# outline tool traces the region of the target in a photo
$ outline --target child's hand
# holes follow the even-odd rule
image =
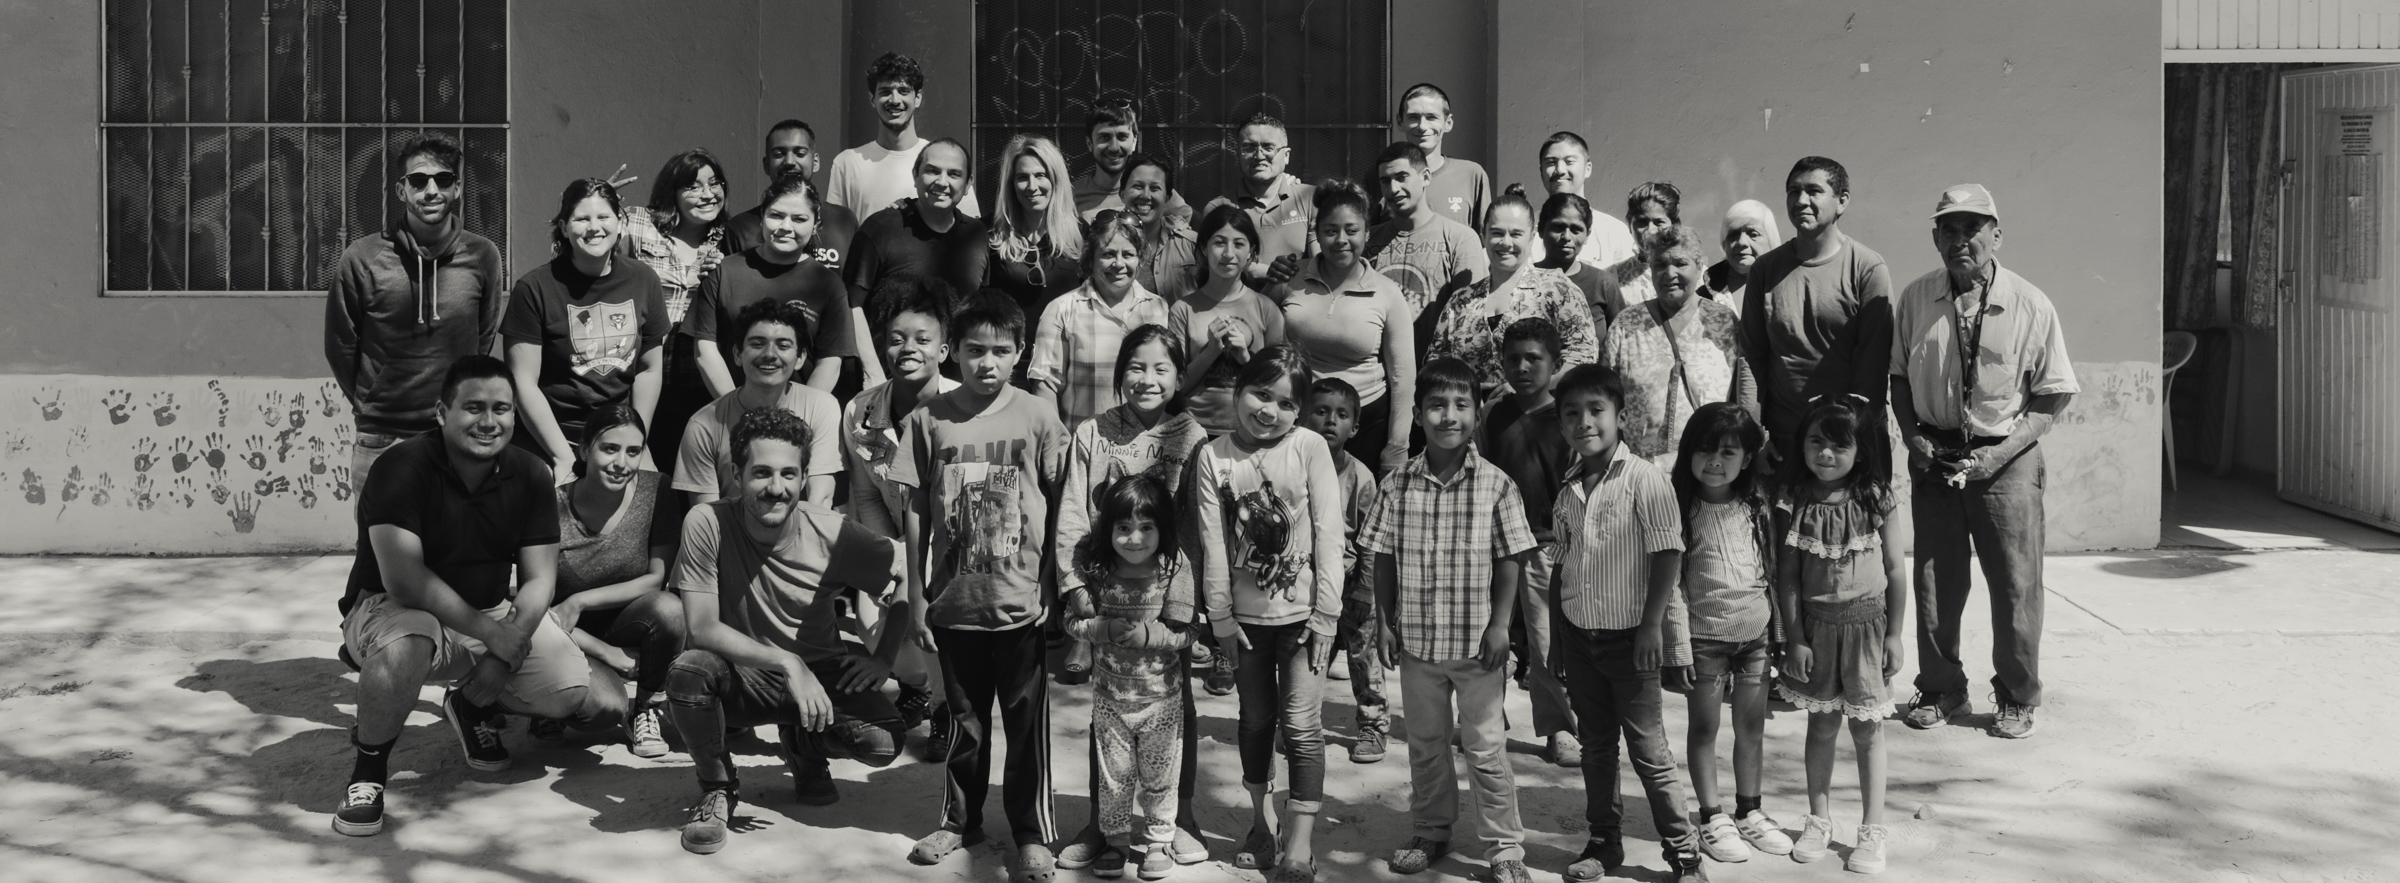
[[[1477,657],[1485,671],[1494,671],[1506,663],[1511,648],[1508,634],[1506,628],[1497,628],[1499,624],[1496,620],[1486,624],[1482,637],[1482,645]]]
[[[1794,641],[1788,643],[1784,656],[1783,668],[1794,675],[1799,680],[1805,682],[1812,678],[1813,655],[1811,649],[1804,643]]]
[[[1306,656],[1308,668],[1311,673],[1322,673],[1329,665],[1335,639],[1310,631],[1304,641],[1301,650]]]
[[[1067,591],[1063,603],[1069,616],[1073,618],[1093,618],[1096,614],[1088,587],[1078,587]]]
[[[1660,667],[1663,658],[1661,630],[1656,627],[1644,627],[1637,630],[1635,647],[1634,664],[1637,671],[1653,671]]]
[[[1378,654],[1380,665],[1387,670],[1396,668],[1401,656],[1402,648],[1397,629],[1386,626],[1380,622],[1371,622],[1365,627],[1372,630],[1371,636]]]
[[[1895,632],[1887,635],[1884,640],[1883,676],[1887,681],[1898,674],[1905,659],[1906,643],[1903,635]]]
[[[1688,665],[1664,666],[1661,671],[1662,688],[1679,693],[1687,693],[1691,691],[1695,682],[1693,667]]]
[[[1231,668],[1238,670],[1241,651],[1248,650],[1250,645],[1244,632],[1237,626],[1232,632],[1218,632],[1216,641],[1220,655],[1226,660]]]
[[[1118,617],[1109,617],[1103,621],[1103,636],[1108,643],[1123,646],[1135,629],[1134,623]]]

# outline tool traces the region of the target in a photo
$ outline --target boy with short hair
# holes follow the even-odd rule
[[[1582,753],[1573,710],[1550,657],[1553,640],[1552,619],[1548,594],[1558,561],[1558,543],[1550,510],[1572,457],[1562,433],[1551,387],[1560,365],[1562,342],[1556,325],[1546,318],[1529,317],[1512,324],[1503,333],[1501,359],[1508,392],[1493,399],[1482,422],[1478,449],[1512,477],[1524,501],[1526,518],[1539,546],[1525,564],[1525,588],[1516,596],[1525,645],[1522,649],[1535,732],[1546,742],[1546,759],[1561,767],[1580,766]]]
[[[1586,191],[1595,169],[1587,143],[1579,134],[1569,131],[1558,131],[1548,137],[1540,147],[1537,156],[1539,176],[1547,194],[1569,193],[1588,198]],[[1625,222],[1594,205],[1587,223],[1587,237],[1576,259],[1593,268],[1613,266],[1632,256],[1638,247]],[[1546,258],[1542,240],[1536,236],[1532,263],[1542,263]]]
[[[1513,480],[1474,451],[1477,381],[1473,370],[1456,358],[1433,359],[1418,376],[1415,419],[1426,435],[1427,448],[1385,477],[1364,546],[1375,554],[1377,603],[1385,626],[1379,641],[1383,663],[1400,667],[1411,768],[1413,838],[1389,858],[1392,871],[1405,874],[1420,872],[1447,852],[1459,801],[1451,754],[1454,738],[1467,756],[1479,831],[1486,843],[1492,879],[1501,883],[1529,883],[1522,843],[1524,837],[1506,747],[1503,699],[1510,630],[1525,557],[1536,545]]]
[[[863,223],[865,219],[905,198],[916,196],[915,171],[919,154],[929,142],[917,132],[917,114],[925,97],[925,77],[921,65],[908,55],[886,52],[872,63],[864,76],[870,104],[879,122],[874,140],[843,151],[835,157],[827,180],[826,201],[850,210]],[[976,195],[969,189],[959,199],[957,209],[969,217],[981,217]]]
[[[1373,227],[1363,253],[1370,265],[1397,283],[1412,310],[1419,341],[1435,340],[1434,326],[1452,294],[1489,274],[1489,257],[1476,230],[1434,210],[1429,193],[1428,156],[1416,145],[1402,142],[1389,145],[1377,158],[1376,175],[1388,212],[1389,219]]]
[[[1378,650],[1373,557],[1364,553],[1360,540],[1377,501],[1378,483],[1371,469],[1344,449],[1357,431],[1360,402],[1355,388],[1339,378],[1321,378],[1311,388],[1301,422],[1302,428],[1322,434],[1333,451],[1341,487],[1347,537],[1344,566],[1345,580],[1344,604],[1337,635],[1338,646],[1347,657],[1347,667],[1328,670],[1329,677],[1349,680],[1355,702],[1358,733],[1349,752],[1352,763],[1378,763],[1387,753],[1389,723],[1383,666],[1376,662]]]
[[[802,500],[830,507],[843,466],[838,428],[842,407],[829,392],[795,381],[797,371],[808,358],[814,325],[806,309],[795,301],[768,299],[750,302],[726,329],[740,335],[735,355],[743,374],[743,384],[694,413],[680,441],[672,488],[689,493],[695,506],[740,496],[741,485],[732,430],[745,414],[773,407],[793,411],[812,433],[806,479],[801,489]]]
[[[1451,103],[1443,89],[1431,83],[1419,83],[1403,91],[1395,126],[1406,139],[1425,153],[1429,178],[1424,198],[1443,216],[1480,232],[1491,200],[1491,184],[1486,172],[1477,162],[1443,155],[1444,136],[1455,127]]]
[[[1094,164],[1091,173],[1073,180],[1072,187],[1079,218],[1088,225],[1103,210],[1123,210],[1124,205],[1120,193],[1128,160],[1139,151],[1139,112],[1128,100],[1098,103],[1087,116],[1087,147]],[[1162,206],[1165,219],[1189,224],[1193,209],[1179,194],[1170,189]]]
[[[1055,836],[1051,802],[1043,623],[1049,604],[1043,575],[1048,545],[1037,532],[1050,524],[1049,502],[1062,483],[1069,434],[1053,409],[1008,382],[1025,341],[1025,317],[1011,298],[989,291],[972,296],[949,330],[962,385],[916,409],[902,422],[902,451],[886,478],[910,489],[904,548],[928,553],[908,556],[910,621],[919,647],[940,657],[953,737],[941,827],[915,844],[909,860],[927,866],[984,839],[981,816],[993,748],[990,731],[996,698],[1009,744],[1003,789],[1020,880],[1049,880],[1056,863],[1047,845]]]
[[[1567,470],[1554,505],[1553,524],[1563,546],[1553,584],[1554,655],[1581,730],[1589,838],[1580,856],[1564,871],[1566,880],[1589,883],[1623,865],[1617,741],[1621,731],[1649,802],[1665,856],[1680,883],[1702,883],[1707,880],[1664,729],[1661,663],[1666,678],[1688,687],[1691,651],[1678,593],[1684,527],[1668,475],[1620,442],[1618,420],[1624,399],[1623,377],[1607,366],[1583,365],[1566,372],[1553,391],[1563,437],[1577,459]]]

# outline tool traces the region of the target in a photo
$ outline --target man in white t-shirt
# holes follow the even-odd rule
[[[877,110],[879,126],[874,140],[842,151],[833,161],[824,200],[845,208],[862,220],[902,199],[917,196],[914,169],[918,155],[928,142],[916,132],[916,115],[924,99],[924,75],[918,63],[906,55],[887,53],[872,62],[866,77],[872,106]],[[957,208],[973,218],[982,216],[977,198],[970,189]]]
[[[1537,155],[1541,180],[1548,194],[1570,193],[1588,198],[1585,190],[1595,169],[1586,142],[1576,132],[1560,131],[1548,136]],[[1638,248],[1629,228],[1623,221],[1594,206],[1588,222],[1589,233],[1576,259],[1592,267],[1610,267],[1633,255]],[[1540,237],[1533,239],[1532,261],[1537,264],[1545,260],[1546,253]]]

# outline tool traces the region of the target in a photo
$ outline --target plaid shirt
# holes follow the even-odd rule
[[[1167,301],[1136,283],[1114,308],[1106,306],[1089,282],[1049,303],[1039,320],[1027,378],[1057,393],[1060,420],[1070,428],[1121,403],[1113,375],[1121,340],[1129,333],[1143,324],[1167,325],[1171,309]]]
[[[1588,469],[1580,459],[1568,469],[1554,505],[1553,526],[1564,546],[1553,583],[1559,610],[1574,628],[1620,630],[1640,626],[1648,591],[1652,553],[1684,549],[1682,516],[1667,474],[1620,443],[1610,453],[1598,484],[1586,492],[1582,479]],[[1681,591],[1670,592],[1662,637],[1665,666],[1689,665],[1691,661],[1687,622]]]
[[[671,323],[680,324],[695,291],[707,273],[715,268],[726,256],[721,251],[725,229],[723,223],[713,226],[701,244],[693,250],[689,260],[684,260],[669,241],[669,235],[656,226],[653,210],[633,205],[624,212],[620,250],[648,266],[658,278]]]
[[[1517,556],[1537,547],[1513,480],[1469,447],[1459,473],[1446,483],[1435,475],[1421,453],[1384,478],[1377,507],[1362,542],[1371,553],[1394,555],[1398,573],[1397,612],[1402,643],[1408,654],[1423,661],[1440,662],[1476,656],[1491,613],[1491,590],[1495,560]]]

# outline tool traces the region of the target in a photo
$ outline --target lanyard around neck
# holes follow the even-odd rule
[[[1979,286],[1971,331],[1967,320],[1954,305],[1951,314],[1955,338],[1960,345],[1958,354],[1961,381],[1958,394],[1961,434],[1969,434],[1968,419],[1977,378],[1981,341],[1986,325],[1986,318],[1993,279],[1984,279]],[[1965,294],[1954,290],[1954,296],[1963,304]]]

